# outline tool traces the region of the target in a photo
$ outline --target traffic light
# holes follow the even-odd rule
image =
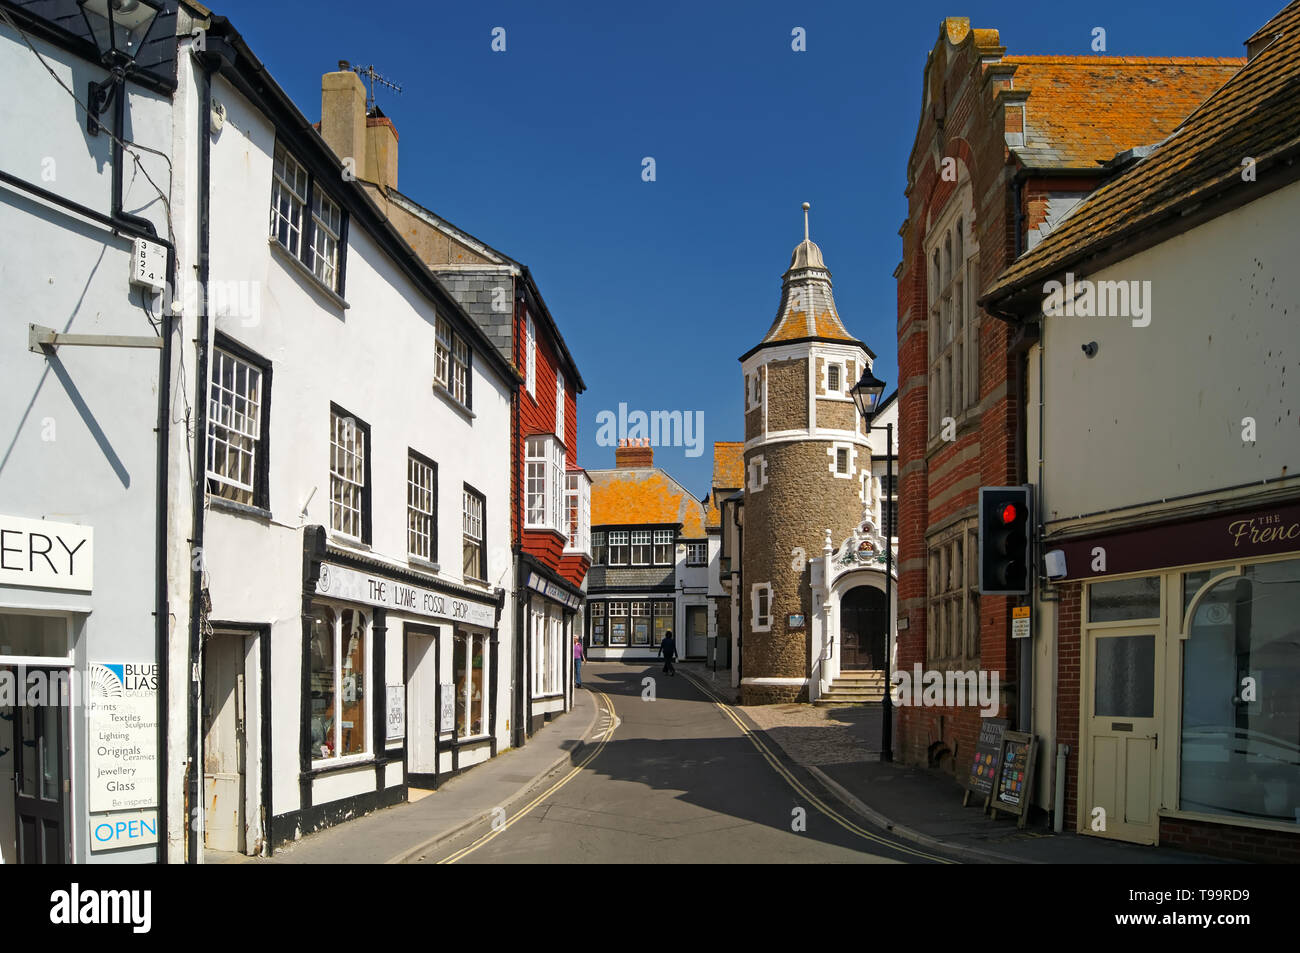
[[[981,487],[979,494],[979,593],[993,595],[1022,595],[1029,592],[1031,488],[1027,486],[1014,487]]]

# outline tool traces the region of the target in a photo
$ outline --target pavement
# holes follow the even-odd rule
[[[962,787],[948,774],[879,760],[880,710],[878,706],[738,705],[726,671],[715,673],[699,662],[678,662],[678,678],[664,677],[654,665],[588,662],[573,710],[540,730],[523,748],[509,750],[428,792],[412,790],[412,801],[325,829],[280,849],[271,859],[239,858],[241,862],[270,863],[555,862],[911,862],[1106,864],[1224,863],[1201,855],[1052,831],[1033,824],[1021,831],[1010,816],[987,817],[979,805],[962,808]],[[654,677],[655,704],[646,704],[646,676]],[[801,811],[807,818],[801,827],[790,822]]]
[[[962,807],[964,788],[950,775],[920,767],[880,761],[881,709],[878,705],[819,707],[807,704],[740,706],[727,672],[713,672],[701,663],[680,663],[678,668],[728,705],[816,779],[838,801],[873,824],[922,847],[943,852],[969,863],[1144,864],[1232,863],[1221,859],[1169,848],[1149,847],[1073,833],[1054,834],[1048,827],[1031,823],[1020,831],[1011,815],[986,816],[981,802]]]
[[[573,709],[539,730],[523,748],[509,749],[442,784],[435,792],[412,791],[413,800],[323,830],[277,850],[272,859],[248,858],[252,863],[308,864],[359,863],[402,863],[434,850],[468,830],[491,823],[501,812],[511,813],[545,777],[580,760],[588,738],[600,732],[598,705],[590,692],[578,690]]]

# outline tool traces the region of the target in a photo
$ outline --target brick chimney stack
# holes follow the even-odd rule
[[[653,468],[653,451],[648,438],[623,439],[616,448],[616,468],[620,469],[635,468]]]

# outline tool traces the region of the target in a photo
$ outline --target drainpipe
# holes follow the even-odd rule
[[[208,312],[208,290],[210,270],[211,144],[210,121],[212,98],[212,77],[222,62],[219,50],[229,55],[229,49],[221,38],[209,36],[209,53],[193,53],[200,67],[202,78],[198,120],[199,154],[197,261],[197,277],[200,292],[196,331],[194,456],[193,463],[191,554],[197,549],[201,556],[204,543],[205,514],[207,399],[209,317]],[[188,772],[186,780],[186,800],[192,820],[187,825],[187,862],[200,864],[204,822],[202,811],[202,752],[199,727],[201,702],[202,628],[204,603],[202,559],[192,559],[189,646],[190,677],[187,710],[187,732]]]
[[[1055,792],[1053,818],[1053,831],[1058,834],[1063,832],[1063,822],[1065,789],[1066,767],[1067,758],[1070,750],[1068,745],[1057,744],[1056,748],[1055,771]]]

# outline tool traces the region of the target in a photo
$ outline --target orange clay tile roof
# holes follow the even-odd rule
[[[1259,173],[1300,153],[1300,0],[1295,0],[1271,21],[1268,28],[1281,37],[1243,66],[1210,100],[1190,114],[1168,139],[1138,163],[1091,194],[1043,240],[1006,270],[981,299],[981,303],[1001,301],[1017,291],[1028,291],[1052,275],[1132,235],[1179,216],[1182,211],[1231,190],[1253,190],[1255,183],[1242,181],[1242,158],[1254,156]]]
[[[711,530],[720,528],[721,524],[721,513],[718,503],[718,494],[716,490],[711,490],[705,501],[705,528]]]
[[[615,525],[681,524],[681,538],[702,539],[706,536],[704,505],[664,471],[657,468],[621,468],[587,471],[593,482],[591,500],[591,526],[596,527]]]
[[[1010,89],[1028,93],[1025,109],[1024,145],[1009,147],[1029,168],[1092,168],[1131,148],[1159,141],[1240,69],[1246,60],[1239,58],[1196,58],[1020,55],[1004,57],[999,65],[1015,65]]]
[[[712,482],[713,488],[736,490],[742,488],[744,484],[743,443],[738,441],[719,441],[714,443],[714,464]]]

